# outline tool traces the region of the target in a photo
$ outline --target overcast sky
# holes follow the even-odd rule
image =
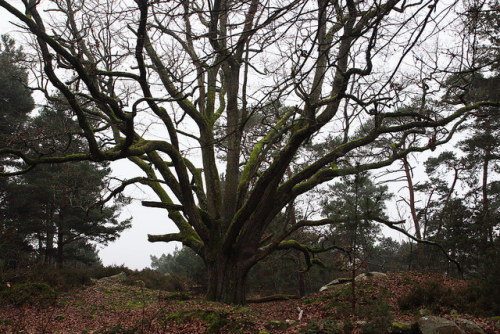
[[[132,204],[124,208],[122,214],[122,218],[127,218],[132,217],[132,228],[122,233],[118,240],[106,246],[99,246],[100,252],[99,254],[102,260],[104,265],[124,265],[132,269],[141,269],[150,266],[150,255],[160,256],[161,254],[173,252],[176,246],[179,247],[181,243],[151,243],[147,241],[147,234],[162,234],[176,232],[177,228],[169,219],[165,210],[159,209],[142,207],[139,200],[156,200],[155,196],[150,193],[145,193],[145,189],[131,186],[126,189],[126,195],[130,196],[136,199]],[[122,178],[129,178],[142,175],[141,171],[127,161],[119,161],[112,164],[114,176]],[[12,32],[17,29],[8,23],[15,18],[4,10],[0,9],[0,34],[8,33],[12,35],[15,39],[19,40],[19,36]],[[399,241],[406,238],[400,234],[383,227],[384,234],[392,237]],[[395,205],[388,204],[388,212],[391,217],[395,217]],[[400,186],[395,187],[391,185],[391,191],[396,192],[400,190]],[[394,164],[392,168],[398,168]]]
[[[123,209],[122,216],[124,219],[132,216],[132,228],[122,233],[118,240],[109,244],[105,247],[99,246],[100,251],[99,255],[104,265],[121,265],[123,264],[132,269],[141,269],[150,266],[150,255],[154,255],[159,256],[164,253],[171,253],[179,243],[151,243],[147,241],[147,234],[162,234],[175,232],[176,228],[173,223],[169,220],[165,210],[142,207],[139,200],[135,200],[132,204]],[[15,40],[19,39],[15,32],[16,28],[9,23],[11,21],[15,22],[15,18],[6,11],[0,8],[0,34],[9,33]],[[124,162],[116,162],[112,164],[114,175],[118,177],[130,178],[138,175],[131,163]],[[156,200],[152,195],[144,193],[136,187],[130,187],[126,190],[126,194],[138,199],[143,199]]]

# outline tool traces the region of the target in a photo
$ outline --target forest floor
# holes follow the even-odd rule
[[[429,294],[428,305],[432,314],[451,319],[458,317],[473,321],[487,333],[498,333],[493,319],[464,313],[458,314],[443,297],[460,294],[468,283],[442,276],[410,272],[405,272],[356,283],[356,312],[353,316],[351,284],[345,284],[324,292],[319,292],[300,299],[249,304],[245,306],[232,306],[206,301],[202,298],[182,293],[171,293],[146,289],[140,285],[132,286],[116,281],[102,279],[91,285],[58,296],[54,303],[44,303],[40,301],[22,306],[0,306],[0,333],[202,333],[383,333],[394,322],[411,322],[422,307],[419,296]]]

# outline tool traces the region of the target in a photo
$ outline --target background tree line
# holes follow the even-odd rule
[[[55,164],[41,165],[28,173],[1,179],[0,210],[0,267],[8,269],[41,263],[48,265],[56,265],[61,268],[65,265],[96,265],[100,264],[96,248],[98,244],[104,244],[117,238],[121,231],[130,226],[130,221],[118,219],[120,208],[129,202],[126,197],[119,198],[111,205],[99,205],[109,186],[109,178],[111,171],[106,163],[97,164],[83,161],[66,165]],[[1,113],[0,146],[7,146],[22,139],[29,149],[45,156],[49,156],[64,152],[69,153],[77,151],[84,143],[73,135],[79,131],[75,119],[70,115],[67,106],[62,105],[55,100],[37,111],[28,86],[28,77],[26,57],[21,48],[16,48],[14,41],[4,34],[0,51],[0,107]],[[2,159],[0,168],[5,171],[16,167],[16,161],[7,157]]]

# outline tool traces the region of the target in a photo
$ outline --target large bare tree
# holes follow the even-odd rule
[[[0,0],[0,6],[10,12],[33,38],[40,60],[36,86],[52,99],[54,89],[60,92],[78,120],[81,131],[69,135],[84,137],[88,147],[80,153],[45,155],[27,139],[23,149],[0,148],[0,154],[24,161],[25,170],[9,170],[10,174],[20,173],[39,164],[80,160],[109,161],[128,159],[144,173],[124,181],[108,198],[132,184],[141,184],[152,189],[158,199],[142,203],[146,206],[164,208],[180,232],[163,235],[148,235],[151,242],[179,241],[191,248],[205,261],[208,273],[208,298],[231,303],[245,303],[245,279],[250,268],[275,250],[293,248],[303,251],[308,265],[314,264],[314,253],[320,250],[295,241],[293,234],[301,229],[335,223],[332,219],[290,219],[279,233],[269,234],[266,229],[275,216],[293,207],[295,200],[336,177],[387,166],[413,152],[423,151],[448,141],[455,128],[475,109],[495,102],[461,100],[428,109],[426,102],[444,96],[439,84],[470,56],[463,49],[450,47],[443,55],[435,42],[443,27],[451,27],[454,3],[441,4],[436,0],[332,0],[218,0],[202,1],[180,0],[23,0],[24,10],[14,8],[15,1]],[[406,146],[408,136],[419,136],[425,144]],[[306,150],[312,144],[322,144],[321,155]],[[420,108],[404,110],[401,105],[420,102]],[[448,34],[448,42],[453,46],[453,36]]]

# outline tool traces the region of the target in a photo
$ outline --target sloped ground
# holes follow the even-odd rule
[[[414,320],[416,312],[422,308],[420,296],[427,294],[431,296],[425,302],[432,307],[428,312],[453,320],[458,317],[474,321],[487,333],[500,333],[495,327],[495,320],[462,313],[450,308],[454,301],[446,300],[447,296],[460,296],[467,283],[436,275],[413,273],[390,274],[386,277],[357,283],[356,296],[356,317],[352,313],[352,294],[350,284],[335,287],[331,290],[309,296],[300,300],[293,300],[252,304],[242,307],[237,307],[208,302],[185,294],[160,292],[141,287],[139,281],[137,286],[124,285],[118,281],[100,280],[93,285],[58,297],[54,300],[38,300],[33,303],[20,306],[4,306],[0,308],[0,333],[189,333],[384,333],[395,322],[410,322]]]

